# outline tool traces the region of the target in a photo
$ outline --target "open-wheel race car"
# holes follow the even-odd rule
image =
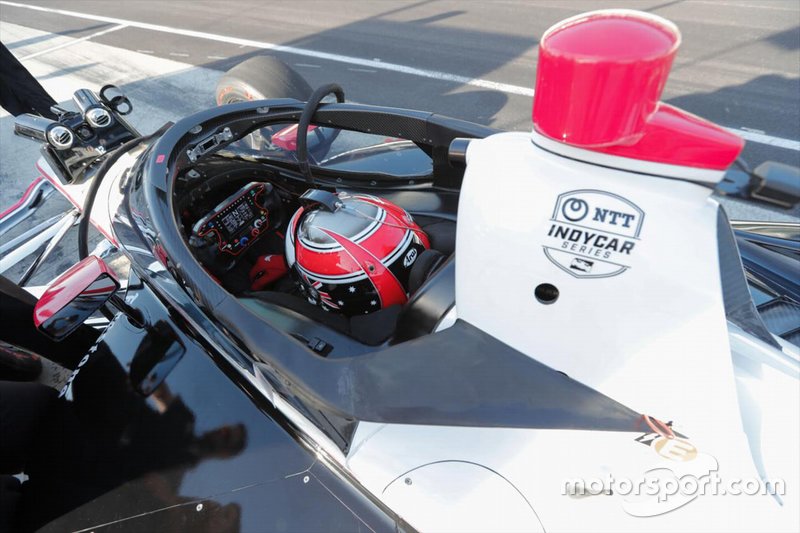
[[[658,101],[681,38],[671,22],[631,11],[603,11],[574,17],[552,28],[541,39],[531,133],[505,132],[427,112],[346,103],[336,84],[314,89],[276,58],[253,58],[224,75],[217,89],[218,104],[142,137],[124,119],[132,104],[112,87],[75,93],[80,112],[63,112],[57,122],[29,115],[17,118],[17,133],[42,141],[41,176],[0,222],[3,233],[24,219],[53,188],[69,199],[74,210],[4,244],[3,271],[38,250],[18,286],[3,285],[4,310],[21,309],[0,332],[3,350],[57,360],[73,371],[44,417],[25,466],[13,523],[25,530],[394,531],[723,530],[798,529],[800,288],[797,275],[800,233],[796,224],[729,221],[712,191],[791,207],[798,199],[796,172],[771,162],[750,171],[728,172],[744,144],[735,134]],[[46,287],[23,287],[72,225],[78,225],[80,261]],[[103,260],[113,252],[124,257],[124,277]],[[103,237],[90,252],[90,225]]]

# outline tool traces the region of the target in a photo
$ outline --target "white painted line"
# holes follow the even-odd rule
[[[154,51],[150,50],[145,50],[137,49],[136,52],[147,54],[154,54]]]
[[[319,65],[303,63],[295,63],[295,66],[309,68],[321,68],[321,66]]]
[[[30,54],[19,59],[19,61],[23,61],[37,57],[51,52],[57,50],[65,48],[81,42],[87,41],[93,38],[113,32],[127,27],[127,24],[119,24],[119,25],[100,31],[84,37],[75,39],[65,43]]]
[[[704,0],[694,0],[693,3],[709,5],[715,7],[722,6],[726,7],[751,8],[773,10],[792,12],[796,13],[798,9],[789,7],[787,8],[776,5],[766,5],[763,3],[742,3],[738,1],[733,3],[720,0],[702,1]],[[789,1],[783,5],[792,5]]]
[[[226,56],[209,55],[208,57],[207,55],[207,59],[218,60],[224,60],[229,58]]]
[[[374,73],[378,71],[373,69],[353,68],[348,68],[348,71],[359,72]]]
[[[170,57],[171,56],[178,57],[189,57],[189,54],[185,53],[169,52]]]
[[[0,5],[4,5],[84,19],[115,24],[154,31],[239,45],[241,47],[250,47],[286,53],[375,69],[388,71],[504,92],[506,93],[532,97],[534,92],[532,88],[497,82],[398,64],[384,62],[377,58],[369,59],[323,52],[259,41],[178,28],[117,18],[33,5],[28,5],[4,0],[0,0]],[[726,128],[749,141],[792,150],[800,151],[800,141],[761,134],[737,128]],[[308,64],[296,64],[300,66],[315,67]]]
[[[771,136],[748,129],[726,128],[725,129],[742,137],[747,141],[758,143],[796,151],[800,151],[800,141]]]
[[[1,0],[0,5],[4,5],[96,21],[120,24],[126,24],[131,27],[172,34],[234,44],[243,47],[250,47],[280,52],[366,67],[461,84],[465,84],[525,96],[533,96],[533,89],[481,79],[380,61],[378,58],[374,60],[311,50],[265,42],[221,35],[160,25],[53,8]]]

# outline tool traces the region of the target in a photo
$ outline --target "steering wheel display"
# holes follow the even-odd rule
[[[207,243],[215,243],[219,253],[237,256],[254,244],[269,226],[268,196],[273,192],[271,184],[263,183],[250,183],[220,203],[208,214],[201,219],[194,225],[192,233],[194,237],[198,237]]]

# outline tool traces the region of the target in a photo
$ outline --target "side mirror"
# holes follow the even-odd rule
[[[119,288],[120,284],[114,273],[103,260],[94,256],[89,256],[72,267],[55,280],[45,292],[35,306],[33,319],[38,330],[54,340],[61,340],[70,334],[109,300]]]
[[[800,203],[800,168],[771,161],[766,161],[751,171],[745,168],[729,170],[722,181],[718,185],[716,191],[723,195],[745,199],[759,200],[770,204],[789,209]]]
[[[789,209],[800,202],[800,169],[789,165],[769,161],[763,163],[754,169],[753,174],[757,181],[750,194],[753,198],[775,204]]]

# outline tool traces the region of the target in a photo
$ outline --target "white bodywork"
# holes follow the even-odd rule
[[[729,531],[770,529],[793,531],[800,529],[798,444],[800,440],[800,395],[797,352],[781,352],[726,323],[717,256],[717,203],[709,198],[710,189],[693,183],[610,169],[562,157],[536,147],[527,134],[503,133],[470,144],[459,208],[456,283],[457,315],[513,347],[641,413],[669,422],[686,438],[671,439],[620,432],[462,428],[360,424],[345,464],[360,481],[414,526],[424,531],[555,531],[559,530],[622,531],[695,529]],[[737,480],[785,481],[785,495],[727,495],[673,496],[605,494],[576,496],[562,494],[568,479],[642,479],[647,476],[693,476],[700,482],[716,474],[724,484]],[[616,251],[573,248],[568,233],[558,239],[549,234],[554,224],[580,230],[582,237],[608,246],[616,235]],[[549,305],[536,301],[535,288],[544,282],[558,287],[559,298]],[[616,225],[610,223],[609,211],[617,211]],[[635,243],[622,253],[623,241]],[[441,326],[453,323],[450,314]]]

